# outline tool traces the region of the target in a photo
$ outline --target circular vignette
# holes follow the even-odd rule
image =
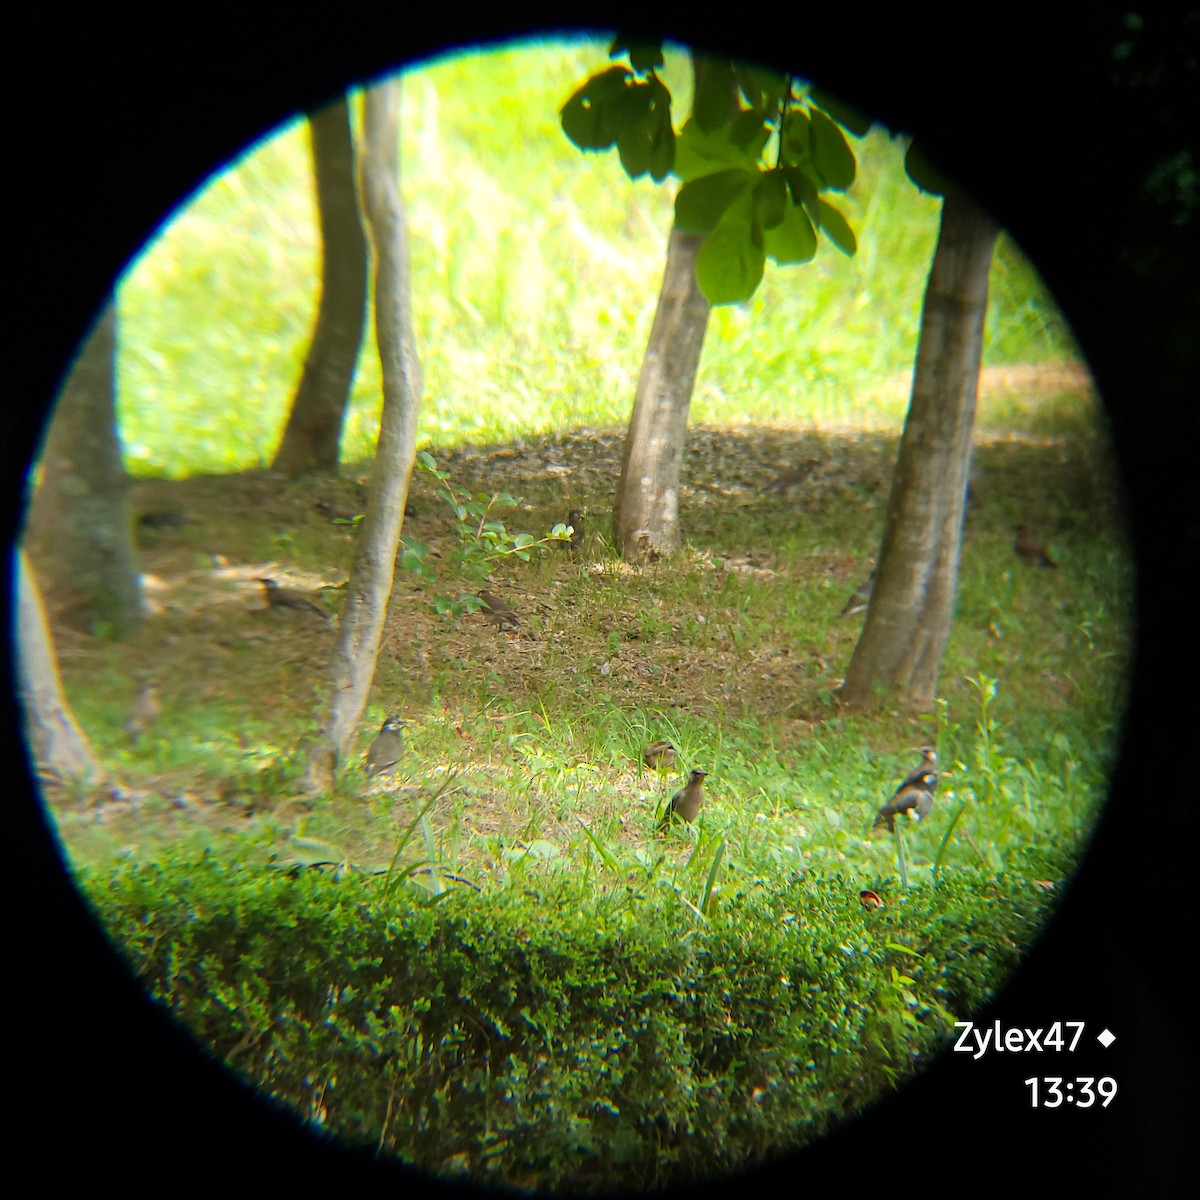
[[[1091,852],[1061,911],[997,1006],[1011,1023],[1083,1018],[1121,1030],[1112,1061],[1130,1100],[1114,1109],[1101,1146],[1090,1129],[1029,1120],[1023,1100],[1002,1095],[1017,1077],[994,1061],[980,1067],[945,1059],[896,1098],[803,1155],[802,1168],[810,1183],[835,1170],[862,1186],[893,1181],[910,1154],[978,1170],[984,1129],[989,1174],[1022,1181],[1042,1153],[1072,1164],[1059,1181],[1157,1184],[1162,1195],[1182,1176],[1182,1074],[1196,1047],[1183,1022],[1176,928],[1187,901],[1182,839],[1161,832],[1187,828],[1173,750],[1187,743],[1184,706],[1171,704],[1195,654],[1171,635],[1190,626],[1178,572],[1197,547],[1196,503],[1184,491],[1198,352],[1183,327],[1199,275],[1195,231],[1157,207],[1141,184],[1170,152],[1188,143],[1171,42],[1195,45],[1195,28],[1153,30],[1144,76],[1122,75],[1112,56],[1123,30],[1117,7],[1106,5],[1082,23],[1043,14],[1033,38],[1017,12],[965,48],[962,36],[917,13],[878,18],[873,32],[848,17],[795,18],[795,68],[896,128],[912,129],[995,213],[1037,266],[1070,320],[1106,400],[1127,485],[1138,566],[1139,643],[1124,750]],[[122,26],[119,18],[70,38],[44,24],[31,39],[55,66],[54,86],[26,117],[17,141],[40,186],[26,189],[19,215],[27,261],[19,265],[18,390],[33,401],[16,416],[6,510],[16,524],[23,471],[63,369],[107,289],[144,240],[212,169],[294,112],[399,62],[475,39],[545,27],[544,15],[513,13],[476,25],[456,13],[403,32],[394,52],[366,26],[325,39],[246,16],[237,29],[196,23],[181,54],[176,34]],[[119,1170],[133,1154],[205,1181],[370,1180],[394,1168],[319,1142],[247,1097],[142,996],[86,914],[62,873],[20,748],[23,792],[15,806],[21,872],[12,882],[22,918],[16,937],[23,1052],[17,1076],[29,1135],[59,1129],[94,1177]],[[771,61],[790,43],[785,22],[773,20],[768,34],[681,21],[670,35]],[[998,1148],[1016,1138],[1023,1153],[1005,1162]],[[1040,1182],[1055,1183],[1054,1167],[1037,1169]]]

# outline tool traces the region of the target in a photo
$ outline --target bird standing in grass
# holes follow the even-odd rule
[[[777,476],[762,488],[763,493],[777,493],[787,498],[793,497],[797,491],[809,481],[818,463],[816,459],[806,459],[796,466],[782,470]]]
[[[1017,525],[1015,530],[1014,549],[1017,555],[1025,562],[1030,565],[1056,569],[1058,565],[1049,555],[1044,546],[1033,539],[1025,525]]]
[[[498,628],[510,627],[519,630],[520,622],[516,612],[506,604],[488,589],[481,589],[477,594],[483,605],[479,612],[487,620]]]
[[[692,769],[687,784],[673,795],[659,822],[658,831],[664,833],[674,817],[678,816],[688,823],[693,822],[704,801],[703,783],[708,773],[702,769]]]
[[[937,754],[930,748],[922,748],[918,752],[922,754],[922,763],[905,777],[896,789],[891,799],[878,810],[873,826],[873,831],[885,826],[888,831],[895,831],[894,817],[903,812],[916,821],[921,821],[931,810],[938,780]]]
[[[857,614],[865,610],[870,602],[875,582],[875,573],[873,569],[869,576],[855,591],[849,598],[841,611],[840,616],[844,617]]]
[[[124,729],[132,744],[136,746],[142,736],[157,719],[161,711],[158,684],[144,680],[140,685],[129,714],[124,723]]]
[[[644,765],[651,770],[663,770],[673,765],[676,759],[676,749],[671,741],[666,739],[660,739],[646,746],[643,756]]]
[[[257,581],[263,585],[268,607],[273,610],[284,609],[313,613],[328,621],[330,615],[306,594],[298,590],[282,587],[275,578],[259,576]]]
[[[365,758],[365,766],[368,776],[373,776],[390,773],[395,770],[404,749],[403,727],[410,723],[399,715],[389,715],[384,722],[379,733],[371,745]]]

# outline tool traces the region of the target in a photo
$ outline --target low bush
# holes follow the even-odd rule
[[[486,891],[454,887],[436,897],[394,877],[265,868],[260,863],[206,854],[83,874],[82,881],[104,923],[151,991],[252,1085],[326,1131],[373,1145],[431,1172],[524,1187],[596,1191],[692,1182],[800,1147],[897,1084],[945,1045],[951,1024],[988,999],[1030,943],[1047,914],[1048,894],[1032,881],[1070,869],[1066,863],[1012,861],[1002,877],[960,869],[906,890],[892,877],[874,882],[886,906],[864,909],[855,883],[842,875],[810,873],[745,883],[704,914],[665,890],[552,875]]]

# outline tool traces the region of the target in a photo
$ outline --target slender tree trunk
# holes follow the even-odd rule
[[[703,238],[673,230],[669,240],[666,268],[647,350],[641,369],[631,420],[623,451],[622,467],[614,507],[614,540],[627,561],[642,561],[676,552],[680,544],[678,492],[689,407],[706,330],[709,306],[696,281],[695,260]]]
[[[422,374],[413,332],[408,237],[399,188],[399,79],[392,79],[374,86],[365,94],[363,139],[360,154],[360,186],[375,271],[375,320],[384,396],[380,428],[365,517],[356,542],[356,551],[331,668],[333,699],[323,734],[311,755],[305,785],[311,791],[326,789],[362,718],[374,673],[393,580],[394,566],[416,446],[418,406],[422,388]]]
[[[115,385],[117,322],[115,298],[111,298],[85,342],[67,377],[51,417],[41,459],[42,478],[30,506],[24,541],[59,619],[79,629],[122,637],[135,631],[143,617],[141,582],[136,568],[129,497],[130,481],[124,467],[117,429]]]
[[[75,721],[62,690],[55,652],[41,595],[25,550],[19,550],[15,556],[16,567],[18,676],[28,742],[39,773],[65,781],[85,780],[99,775],[100,769],[86,738]]]
[[[316,471],[337,472],[341,433],[363,335],[367,288],[367,244],[360,217],[349,106],[344,98],[309,117],[323,257],[321,290],[317,318],[302,374],[273,467],[289,477]]]
[[[934,706],[941,661],[950,633],[955,596],[987,301],[989,269],[998,229],[990,217],[966,196],[949,191],[944,199],[939,236],[925,295],[912,395],[889,500],[874,589],[864,627],[839,695],[846,705],[865,706],[878,694],[899,695],[907,708],[927,711]]]

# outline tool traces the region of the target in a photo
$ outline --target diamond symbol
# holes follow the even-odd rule
[[[1107,1049],[1116,1039],[1114,1035],[1106,1028],[1097,1036],[1097,1040]]]

